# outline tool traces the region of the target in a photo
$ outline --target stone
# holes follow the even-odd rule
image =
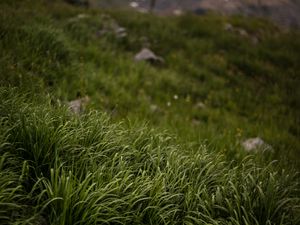
[[[231,25],[233,24],[227,23],[226,23],[224,27],[224,30],[229,31],[233,31],[234,29],[235,28]]]
[[[159,107],[157,105],[153,104],[151,104],[150,107],[150,111],[153,113],[158,111],[159,109]]]
[[[128,4],[133,8],[138,8],[139,7],[139,3],[135,1],[131,2]]]
[[[266,144],[261,138],[257,137],[256,138],[252,138],[245,140],[242,144],[242,145],[246,151],[250,152],[253,151],[259,151],[270,150],[272,149],[270,145]]]
[[[78,15],[69,19],[68,22],[73,23],[78,22],[82,20],[84,20],[88,18],[90,18],[90,16],[86,14],[78,14]]]
[[[243,28],[238,28],[237,31],[240,36],[244,37],[248,37],[249,36],[246,30],[242,29]]]
[[[164,62],[163,58],[158,56],[149,49],[147,48],[143,48],[140,52],[135,55],[134,59],[136,62],[145,61],[153,63],[159,62],[157,63],[164,63]]]
[[[76,114],[79,114],[83,112],[86,104],[90,101],[90,98],[88,96],[84,96],[86,97],[78,99],[68,102],[67,105],[70,110],[71,111]]]
[[[77,17],[79,19],[85,19],[91,17],[89,15],[85,14],[78,14]]]
[[[116,36],[118,38],[123,38],[127,37],[127,32],[126,28],[120,26],[115,20],[108,16],[104,14],[103,16],[102,14],[102,19],[104,22],[103,28],[97,32],[97,36],[100,37],[107,34],[112,34]]]
[[[199,102],[194,106],[198,109],[205,109],[206,107],[206,106],[203,102]]]
[[[177,9],[173,11],[173,13],[175,16],[179,16],[183,15],[183,11],[181,9]]]
[[[127,35],[126,29],[124,27],[116,26],[114,30],[114,32],[117,38],[125,38]]]

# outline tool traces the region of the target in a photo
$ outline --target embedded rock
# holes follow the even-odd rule
[[[68,108],[69,106],[70,111],[71,111],[76,114],[79,114],[83,112],[86,105],[90,100],[90,99],[87,95],[86,97],[74,100],[67,103]]]
[[[246,151],[250,152],[253,151],[259,151],[270,150],[272,149],[270,145],[266,144],[261,138],[257,137],[256,138],[252,138],[248,139],[242,143],[242,145]]]
[[[145,61],[152,63],[162,63],[164,62],[163,58],[158,56],[149,49],[147,48],[143,48],[140,52],[135,55],[134,59],[136,62]]]

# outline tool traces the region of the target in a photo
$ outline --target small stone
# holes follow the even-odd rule
[[[157,62],[162,63],[164,62],[163,58],[162,58],[158,56],[149,49],[147,48],[143,48],[140,52],[135,55],[134,60],[137,62],[143,61],[147,61],[153,63]]]
[[[261,138],[257,137],[256,138],[252,138],[248,139],[242,143],[242,145],[246,151],[251,152],[249,151],[266,150],[270,150],[272,149],[270,145],[266,144]]]
[[[198,109],[202,109],[206,108],[206,106],[203,102],[199,102],[194,106]]]
[[[123,27],[119,27],[119,26],[115,28],[114,32],[117,38],[125,38],[127,35],[126,29]]]
[[[87,95],[86,97],[74,100],[67,103],[68,106],[71,111],[76,114],[81,114],[79,113],[83,112],[85,106],[90,100],[90,99]]]
[[[176,16],[180,16],[184,13],[183,12],[181,9],[177,9],[173,11],[173,14]]]
[[[129,5],[133,8],[135,8],[139,7],[139,3],[135,1],[132,2],[131,1]]]
[[[90,16],[86,14],[78,14],[77,17],[79,19],[83,19],[91,17]]]
[[[154,112],[158,111],[159,107],[156,105],[152,104],[151,106],[150,104],[150,111],[154,113]]]
[[[233,24],[227,23],[226,23],[224,27],[224,30],[229,31],[233,31],[234,29],[232,25]]]
[[[247,37],[249,36],[246,30],[240,28],[236,30],[238,31],[236,32],[238,32],[240,36]]]

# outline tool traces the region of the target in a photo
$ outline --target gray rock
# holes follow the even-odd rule
[[[79,114],[83,112],[86,104],[90,101],[90,99],[87,95],[86,97],[74,100],[67,103],[68,108],[69,106],[70,111],[71,111],[76,114]]]
[[[159,109],[159,107],[157,105],[153,104],[151,104],[150,107],[150,111],[153,113],[158,111]]]
[[[120,26],[114,19],[109,16],[104,14],[101,19],[104,21],[104,25],[102,29],[97,32],[97,36],[102,36],[108,34],[112,34],[116,36],[118,38],[124,38],[128,35],[127,34],[126,28]]]
[[[237,28],[237,31],[240,36],[244,37],[248,37],[249,35],[247,31],[241,28]]]
[[[125,38],[127,35],[126,29],[124,27],[116,26],[114,30],[114,32],[117,38]]]
[[[68,22],[73,23],[78,22],[82,20],[84,20],[90,18],[90,15],[84,14],[78,14],[78,15],[69,19],[68,18]]]
[[[164,59],[163,58],[158,56],[149,49],[147,48],[143,48],[140,52],[135,55],[134,59],[136,62],[145,61],[153,63],[159,62],[157,63],[164,63]]]
[[[195,108],[200,109],[205,109],[206,107],[206,105],[202,102],[198,102],[195,106]]]
[[[256,138],[252,138],[245,140],[242,144],[242,145],[246,151],[250,152],[253,151],[257,151],[272,150],[271,146],[265,143],[261,138],[257,137]]]
[[[233,31],[234,29],[233,25],[229,23],[226,23],[224,27],[224,30],[229,31]]]

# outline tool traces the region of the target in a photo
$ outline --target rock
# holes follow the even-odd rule
[[[195,108],[200,109],[205,109],[206,107],[206,105],[202,102],[198,102],[195,106]]]
[[[117,38],[125,38],[127,35],[126,29],[124,27],[116,26],[114,30],[114,32]]]
[[[81,21],[79,20],[83,20],[89,18],[90,18],[90,16],[86,14],[78,14],[78,15],[69,19],[68,22],[72,23],[77,22]]]
[[[90,15],[84,14],[78,14],[77,17],[79,19],[85,19],[90,17]]]
[[[175,16],[179,16],[183,15],[183,11],[181,9],[177,9],[173,11],[173,13]]]
[[[79,114],[83,112],[86,104],[90,101],[90,99],[87,95],[86,97],[74,100],[67,103],[68,106],[71,111],[76,114]]]
[[[104,25],[102,29],[97,32],[97,36],[102,36],[106,34],[112,34],[116,36],[118,38],[124,38],[128,35],[127,34],[126,28],[120,26],[115,20],[110,17],[106,15],[102,15],[102,20],[104,21]]]
[[[159,107],[157,105],[153,104],[151,104],[150,107],[150,111],[153,113],[158,111],[159,109]]]
[[[256,138],[252,138],[248,139],[242,143],[242,145],[246,151],[250,152],[253,151],[259,151],[270,150],[272,149],[270,145],[266,144],[261,138],[257,137]]]
[[[131,2],[128,4],[133,8],[138,8],[139,7],[139,3],[135,1]]]
[[[140,52],[135,55],[134,60],[137,62],[143,61],[147,61],[152,63],[156,63],[156,62],[160,63],[164,63],[164,62],[163,58],[158,56],[150,50],[147,48],[143,48]]]
[[[224,30],[229,32],[233,32],[239,34],[240,36],[247,37],[249,36],[248,32],[244,29],[235,27],[231,24],[230,23],[226,23],[224,27]]]
[[[227,23],[226,23],[224,27],[224,30],[229,31],[233,31],[234,29],[232,25],[233,24]]]
[[[242,29],[243,28],[238,28],[237,31],[240,36],[244,37],[248,37],[249,36],[246,30]]]

